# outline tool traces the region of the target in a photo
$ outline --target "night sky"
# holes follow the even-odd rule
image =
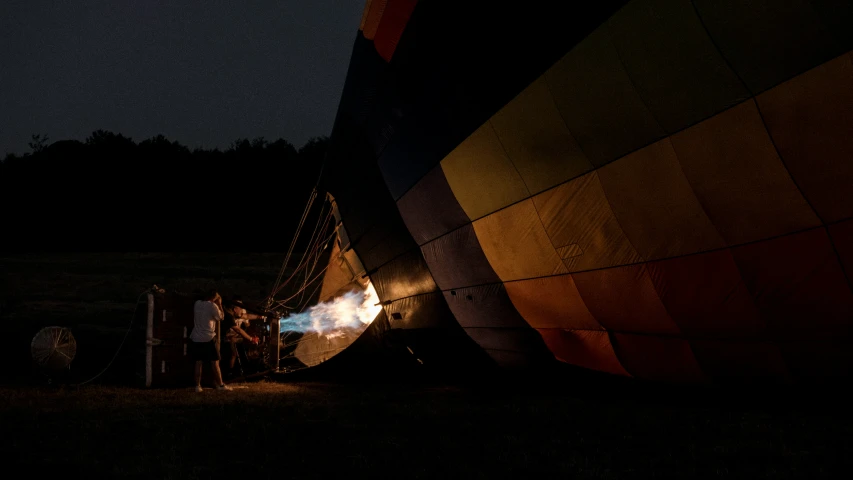
[[[65,139],[83,140],[95,130],[102,129],[129,136],[138,142],[159,134],[193,148],[227,148],[236,138],[284,138],[298,147],[313,136],[330,134],[365,0],[4,0],[0,2],[0,154],[29,152],[27,144],[32,134],[47,134],[52,142]]]

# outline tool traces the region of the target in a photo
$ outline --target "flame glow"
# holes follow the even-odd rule
[[[372,322],[382,309],[378,304],[380,300],[371,282],[369,283],[365,291],[352,291],[324,303],[318,304],[301,313],[292,314],[280,320],[280,331],[313,332],[328,338],[332,338],[343,335],[343,331],[347,329],[363,330]]]

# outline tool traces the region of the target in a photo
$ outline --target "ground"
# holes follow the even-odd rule
[[[241,384],[232,392],[209,390],[197,394],[187,389],[140,389],[92,384],[75,389],[40,387],[0,388],[0,422],[4,433],[0,446],[6,470],[25,472],[29,475],[58,473],[79,478],[316,478],[367,477],[400,478],[750,478],[839,478],[851,465],[853,423],[844,406],[767,408],[698,406],[678,401],[648,401],[628,395],[606,398],[559,392],[520,391],[512,385],[463,388],[457,386],[368,384],[294,383],[262,381]]]
[[[264,297],[276,280],[283,253],[228,254],[204,253],[80,253],[64,254],[0,255],[0,323],[6,328],[0,355],[0,457],[6,472],[23,472],[27,477],[66,478],[342,478],[620,478],[846,478],[853,461],[851,398],[806,386],[758,395],[735,388],[718,399],[700,392],[682,396],[682,388],[648,387],[644,389],[586,384],[569,375],[548,377],[544,383],[561,387],[548,389],[497,378],[487,382],[443,384],[435,380],[402,384],[296,382],[288,380],[247,383],[232,392],[206,390],[199,395],[187,389],[141,389],[114,385],[132,379],[133,348],[110,364],[130,324],[139,294],[154,283],[173,290],[191,291],[212,286],[248,297]],[[73,381],[87,380],[112,365],[100,378],[79,388],[44,386],[44,378],[33,373],[29,347],[31,337],[46,324],[70,327],[78,342],[78,352],[72,365]]]

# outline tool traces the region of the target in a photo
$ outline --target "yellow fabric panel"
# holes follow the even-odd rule
[[[730,246],[771,237],[819,225],[819,220],[793,182],[773,146],[754,102],[748,101],[672,136],[672,143],[685,175],[708,216]]]
[[[535,194],[591,170],[591,165],[566,126],[554,102],[544,78],[540,77],[524,90],[492,117],[491,121],[496,133],[509,157],[516,167],[530,192]]]
[[[566,267],[572,272],[636,263],[643,260],[631,244],[614,215],[600,182],[597,172],[592,172],[583,176],[533,197],[534,202],[547,232],[553,243],[562,254]]]
[[[441,165],[448,183],[458,202],[470,219],[475,220],[506,206],[528,197],[529,192],[514,166],[507,156],[491,125],[487,121],[441,161]]]
[[[695,253],[725,247],[724,242],[703,210],[682,172],[671,143],[668,137],[599,169],[598,174],[606,196],[619,223],[632,244],[643,258],[648,261]]]
[[[364,7],[363,12],[363,14],[361,18],[359,29],[363,31],[369,13],[372,0],[367,0]]]
[[[474,222],[473,226],[479,242],[491,266],[502,281],[519,280],[568,272],[551,243],[540,221],[532,200],[528,199]]]
[[[362,30],[363,35],[366,39],[373,40],[377,31],[388,0],[372,0],[369,5],[367,14],[364,20],[364,24]]]
[[[664,132],[641,99],[626,72],[610,39],[605,27],[600,27],[551,67],[545,74],[552,95],[569,129],[593,165],[601,166],[665,136]]]
[[[825,222],[832,222],[853,217],[853,53],[843,55],[772,89],[757,97],[758,105],[777,148],[788,170],[810,203]]]

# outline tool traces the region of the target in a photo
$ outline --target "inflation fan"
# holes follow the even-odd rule
[[[70,368],[70,365],[76,354],[76,341],[69,329],[61,327],[52,326],[43,328],[33,338],[31,344],[31,352],[33,360],[45,374],[52,376]]]

